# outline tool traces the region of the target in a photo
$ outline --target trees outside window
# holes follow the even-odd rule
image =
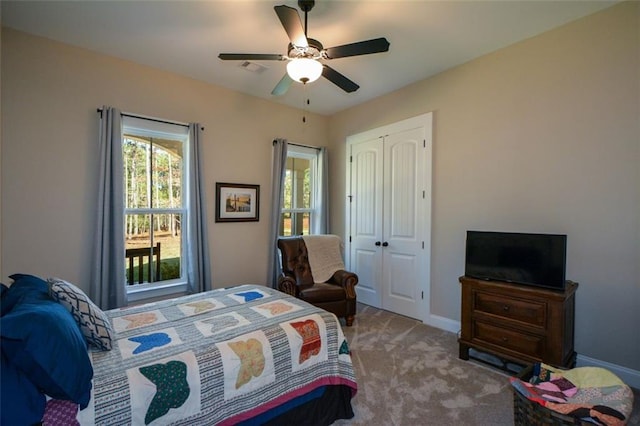
[[[127,285],[129,292],[142,290],[155,287],[159,284],[182,283],[186,282],[184,267],[186,263],[183,234],[188,214],[185,197],[186,160],[188,135],[186,127],[136,118],[123,122],[124,200],[126,267]],[[142,262],[143,272],[140,276],[139,265],[137,259],[130,263],[129,257],[148,251]]]
[[[290,145],[288,149],[283,190],[283,202],[280,226],[280,235],[285,236],[310,234],[311,224],[314,219],[316,202],[315,201],[318,174],[317,160],[318,150],[310,148]]]

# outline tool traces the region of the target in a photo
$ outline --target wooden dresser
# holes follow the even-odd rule
[[[504,282],[480,280],[464,276],[459,278],[462,288],[461,322],[462,328],[459,343],[459,357],[468,361],[470,348],[493,354],[501,358],[525,364],[540,361],[558,367],[572,368],[575,364],[574,335],[575,294],[578,284],[568,280],[564,291],[556,291],[543,288]]]

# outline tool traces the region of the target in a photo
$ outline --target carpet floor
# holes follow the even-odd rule
[[[428,326],[416,320],[358,303],[357,315],[352,327],[342,327],[352,352],[352,358],[358,382],[358,391],[352,402],[355,415],[353,419],[334,422],[335,426],[352,425],[475,425],[488,426],[513,425],[513,397],[507,374],[497,369],[476,361],[463,361],[458,358],[458,346],[456,334]],[[634,410],[629,420],[629,425],[640,425],[640,395],[636,391]]]

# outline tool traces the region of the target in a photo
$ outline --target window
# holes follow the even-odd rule
[[[318,219],[317,207],[319,203],[316,200],[318,189],[318,149],[303,147],[289,144],[288,147],[283,190],[283,202],[280,226],[280,235],[284,236],[299,235],[307,235],[311,233],[313,221]]]
[[[188,144],[188,128],[184,126],[125,116],[123,120],[123,148],[125,244],[125,274],[129,301],[179,292],[186,288],[186,253],[183,235],[189,216],[186,197],[186,187]]]

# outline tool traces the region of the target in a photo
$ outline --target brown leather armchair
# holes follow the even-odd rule
[[[299,236],[293,237],[281,237],[277,243],[280,254],[281,275],[278,281],[279,290],[333,313],[340,318],[345,318],[347,327],[352,325],[356,311],[356,299],[355,286],[359,280],[356,274],[343,270],[337,270],[327,282],[315,282],[311,272],[306,245],[303,238]]]

